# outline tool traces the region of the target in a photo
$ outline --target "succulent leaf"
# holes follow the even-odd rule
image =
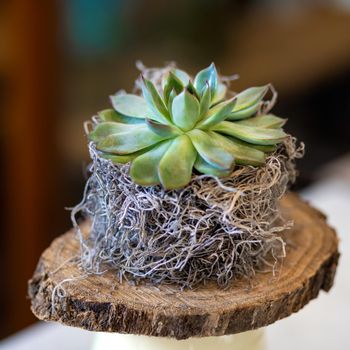
[[[235,106],[236,102],[236,98],[234,96],[234,98],[216,105],[210,109],[205,119],[203,119],[199,124],[198,122],[197,128],[199,128],[203,130],[207,129],[219,123],[227,118],[227,116],[234,106]]]
[[[140,185],[147,186],[159,184],[159,174],[158,176],[159,163],[162,158],[172,142],[171,140],[167,140],[158,144],[153,148],[147,152],[135,158],[131,166],[130,171],[130,175],[133,181]]]
[[[260,105],[259,103],[245,109],[240,110],[238,111],[232,112],[228,115],[227,120],[232,121],[236,121],[243,120],[247,118],[249,118],[253,116],[258,112]]]
[[[175,97],[177,96],[175,91],[173,89],[170,93],[168,100],[167,105],[168,110],[171,117],[172,120],[172,104]]]
[[[198,129],[194,129],[187,133],[200,156],[209,164],[222,170],[229,170],[233,167],[234,158],[232,154],[222,147],[222,145],[215,140],[214,140],[205,132]]]
[[[123,155],[114,155],[116,154],[103,153],[103,158],[110,160],[114,163],[126,164],[131,161],[135,159],[136,156],[131,155],[133,154]]]
[[[229,176],[232,171],[232,169],[226,170],[222,170],[218,168],[213,166],[205,161],[200,155],[197,155],[197,156],[196,160],[194,164],[194,168],[201,173],[207,174],[208,175],[212,175],[220,177],[224,177]]]
[[[175,137],[183,133],[180,130],[174,126],[166,124],[162,124],[153,120],[149,119],[146,119],[146,123],[150,130],[156,134],[162,137],[170,138]]]
[[[169,99],[170,93],[174,90],[176,94],[178,94],[182,92],[184,88],[184,86],[179,78],[171,71],[170,71],[164,85],[163,91],[163,95],[165,104],[167,104]]]
[[[186,72],[177,68],[173,69],[172,70],[173,74],[182,82],[183,86],[187,86],[191,78],[190,77]]]
[[[150,110],[153,112],[150,118],[158,121],[162,123],[166,123],[170,120],[170,116],[166,106],[164,102],[152,82],[142,77],[142,83],[141,85],[143,96],[147,103]]]
[[[214,128],[212,129],[221,133],[229,135],[250,143],[260,145],[273,145],[282,141],[287,135],[280,129],[270,129],[257,127],[247,126],[241,124],[228,122],[229,121],[224,121],[212,127]]]
[[[235,160],[235,163],[241,165],[251,165],[258,166],[264,164],[265,160],[265,156],[263,152],[247,145],[244,145],[236,142],[232,139],[230,139],[213,131],[209,131],[208,135],[225,149],[233,155]]]
[[[275,145],[251,145],[252,147],[265,153],[271,153],[275,151],[276,151],[277,147],[276,143]]]
[[[194,80],[194,85],[199,94],[201,94],[206,85],[207,81],[208,82],[210,87],[212,97],[213,96],[215,96],[217,88],[218,80],[217,72],[214,64],[213,62],[210,66],[204,69],[197,74]]]
[[[146,149],[125,155],[118,155],[111,153],[102,152],[98,152],[102,157],[108,160],[110,160],[114,163],[126,164],[133,160],[138,156],[146,152],[147,151],[147,147]]]
[[[108,123],[104,123],[98,125],[90,136],[92,140],[96,142],[97,148],[98,150],[110,153],[121,154],[121,155],[135,152],[164,140],[167,137],[162,137],[154,133],[144,124],[129,125],[125,124],[111,123],[112,124],[118,124],[109,128],[103,125]]]
[[[99,118],[104,122],[115,122],[127,124],[137,124],[145,122],[140,118],[136,118],[124,116],[112,109],[107,109],[99,112],[98,113]]]
[[[217,89],[215,94],[212,99],[211,103],[212,105],[222,101],[225,98],[227,90],[227,86],[224,84],[219,82],[217,86]]]
[[[206,85],[203,91],[202,97],[200,101],[200,119],[201,119],[208,113],[211,102],[211,93],[209,85],[209,83],[206,83]]]
[[[186,90],[196,97],[198,101],[200,100],[200,96],[197,90],[191,81],[189,81],[186,87]]]
[[[168,70],[164,75],[159,88],[157,79],[157,87],[149,80],[142,77],[141,84],[142,96],[127,94],[119,94],[111,97],[113,109],[100,111],[93,129],[89,134],[90,140],[96,144],[96,149],[101,156],[115,163],[126,163],[131,162],[130,175],[135,183],[145,186],[161,184],[165,189],[177,189],[185,186],[190,182],[193,168],[202,173],[217,176],[229,176],[235,164],[257,166],[264,164],[266,154],[274,151],[287,135],[281,130],[286,121],[272,114],[260,114],[261,105],[270,85],[250,88],[225,101],[228,89],[217,74],[215,66],[213,64],[196,75],[193,83],[187,73],[178,69]]]
[[[115,122],[119,122],[119,116],[121,115],[114,110],[112,109],[104,109],[106,110],[99,111],[98,114],[99,117],[102,121],[107,122],[113,121]]]
[[[249,88],[240,93],[236,95],[237,102],[234,108],[230,114],[227,119],[230,120],[238,120],[250,117],[258,111],[261,102],[264,97],[269,89],[269,85],[265,85],[265,86]]]
[[[102,122],[95,127],[93,131],[89,134],[89,138],[94,142],[98,142],[104,139],[104,138],[113,134],[119,134],[125,132],[134,128],[135,127],[134,125],[130,125],[114,122]]]
[[[261,151],[265,153],[270,153],[276,150],[277,149],[277,145],[259,145],[253,144],[243,141],[231,136],[226,135],[228,139],[232,141],[236,144],[248,147],[253,148],[257,150]]]
[[[127,117],[138,118],[142,119],[146,116],[151,117],[151,112],[144,98],[140,96],[135,95],[131,94],[121,94],[117,95],[114,95],[110,97],[112,104],[114,109],[122,115]]]
[[[259,115],[251,118],[238,121],[237,120],[237,124],[241,124],[243,125],[260,127],[267,128],[279,128],[283,127],[287,120],[285,119],[280,118],[272,114],[269,114],[265,115]]]
[[[198,121],[200,116],[199,111],[199,103],[197,99],[191,94],[186,90],[183,91],[173,99],[172,106],[172,118],[175,125],[185,131],[192,129]]]
[[[174,189],[183,187],[189,183],[192,175],[193,165],[195,161],[197,153],[191,141],[187,135],[181,135],[173,140],[171,144],[160,161],[159,166],[159,177],[161,183],[165,189]]]

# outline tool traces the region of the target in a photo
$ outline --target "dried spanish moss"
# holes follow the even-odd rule
[[[114,270],[120,281],[124,279],[134,282],[145,280],[155,283],[176,283],[184,287],[192,287],[202,282],[213,280],[223,287],[227,286],[230,280],[241,276],[250,277],[258,270],[265,269],[273,270],[275,264],[279,258],[284,256],[284,242],[277,233],[290,227],[290,223],[284,221],[280,216],[277,206],[278,199],[284,194],[289,183],[295,180],[294,160],[303,154],[303,146],[297,148],[295,139],[289,137],[275,152],[268,157],[265,165],[261,167],[244,166],[235,168],[230,177],[219,179],[213,176],[203,175],[195,175],[189,185],[185,189],[166,191],[161,186],[145,187],[134,184],[128,174],[129,165],[115,165],[111,162],[100,157],[96,151],[93,144],[89,145],[92,162],[90,168],[91,176],[87,182],[83,200],[72,212],[72,218],[81,240],[81,264],[87,272],[102,273],[106,268]],[[92,227],[89,237],[83,237],[76,223],[75,217],[80,212],[85,217],[91,219]]]

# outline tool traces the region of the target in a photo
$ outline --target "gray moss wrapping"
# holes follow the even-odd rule
[[[199,283],[214,279],[223,288],[233,279],[241,276],[250,277],[258,270],[274,270],[280,257],[284,256],[284,243],[278,234],[292,225],[279,216],[278,201],[285,192],[289,183],[293,182],[295,178],[294,160],[303,154],[303,146],[297,148],[295,139],[289,137],[273,154],[269,155],[265,165],[261,167],[236,167],[230,177],[219,179],[213,176],[195,175],[186,189],[166,191],[159,186],[143,187],[133,183],[128,174],[129,165],[115,165],[99,156],[91,142],[89,146],[92,162],[90,169],[91,174],[87,182],[83,200],[72,212],[72,218],[81,242],[81,265],[88,272],[101,273],[107,269],[114,269],[117,278],[136,283],[143,279],[154,283],[175,283],[183,287],[193,287]],[[90,237],[83,237],[76,222],[76,216],[79,212],[92,221]]]

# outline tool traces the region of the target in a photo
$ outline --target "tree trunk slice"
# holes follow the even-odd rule
[[[281,200],[281,209],[285,217],[294,221],[294,228],[283,234],[287,244],[287,255],[274,277],[271,273],[259,273],[250,280],[244,279],[236,281],[226,290],[220,289],[213,283],[194,290],[181,291],[175,287],[167,285],[157,287],[145,284],[137,286],[118,282],[115,274],[108,272],[104,274],[87,276],[69,259],[79,255],[79,244],[72,230],[55,240],[49,248],[43,253],[33,277],[29,282],[29,294],[32,304],[32,310],[39,319],[49,321],[57,321],[63,324],[95,331],[129,333],[185,339],[189,337],[197,337],[232,334],[254,329],[268,325],[297,311],[318,295],[321,289],[327,291],[332,287],[338,259],[338,241],[335,231],[327,225],[324,215],[311,207],[294,194],[288,194]],[[84,229],[89,230],[86,223]]]

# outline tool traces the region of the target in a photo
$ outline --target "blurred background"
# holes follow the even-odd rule
[[[286,129],[307,144],[306,157],[299,162],[300,176],[295,188],[300,190],[328,172],[341,172],[344,165],[350,165],[350,1],[284,0],[182,0],[172,1],[150,0],[36,0],[0,0],[0,153],[1,161],[0,184],[0,242],[1,246],[0,337],[4,337],[34,322],[26,295],[27,281],[31,276],[41,252],[53,238],[70,228],[69,212],[63,209],[77,203],[81,197],[85,179],[84,172],[89,161],[82,123],[98,111],[109,106],[108,96],[122,88],[130,91],[138,73],[134,62],[139,59],[147,66],[161,66],[168,61],[176,61],[180,67],[193,73],[214,61],[222,74],[229,75],[237,72],[241,78],[231,86],[236,91],[253,85],[273,82],[279,93],[279,101],[273,113],[289,119]]]

